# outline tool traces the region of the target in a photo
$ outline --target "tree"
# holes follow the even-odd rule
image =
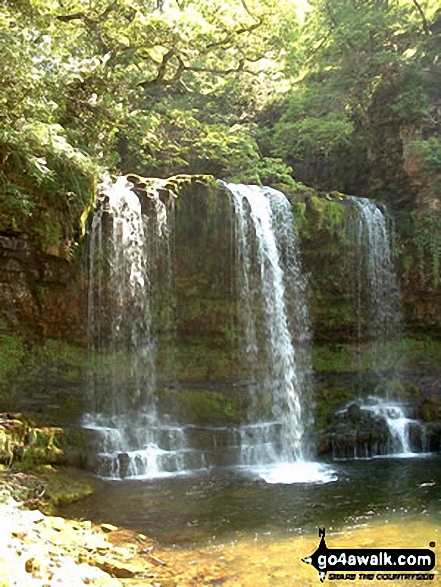
[[[386,141],[382,133],[386,124],[389,129],[414,122],[433,119],[439,85],[431,70],[438,69],[436,56],[439,52],[439,42],[435,28],[436,19],[435,2],[426,2],[424,8],[418,1],[358,0],[313,0],[303,32],[303,41],[305,49],[304,75],[294,82],[282,116],[274,129],[273,144],[274,152],[281,155],[308,181],[313,181],[314,169],[327,169],[322,174],[322,188],[356,190],[363,193],[363,185],[367,185],[365,169],[369,169],[371,155],[375,150],[375,141],[383,148]],[[381,151],[382,160],[387,160],[392,155]],[[377,184],[380,191],[385,189],[384,181]],[[355,170],[349,182],[344,179]],[[399,132],[396,137],[397,147],[400,140]],[[396,190],[400,190],[401,183],[397,183]],[[309,174],[304,168],[309,163]]]
[[[244,100],[231,87],[231,79],[251,95],[251,86],[263,88],[267,80],[283,75],[283,50],[277,35],[279,25],[270,0],[228,0],[214,12],[208,0],[186,0],[148,3],[143,0],[8,0],[1,15],[2,45],[0,60],[2,71],[0,147],[3,164],[2,183],[3,229],[23,229],[43,233],[51,225],[50,235],[70,240],[76,229],[74,221],[91,198],[97,178],[103,169],[118,172],[132,164],[137,172],[169,174],[179,171],[214,171],[228,176],[244,174],[248,165],[261,169],[258,147],[252,135],[252,112],[231,115],[234,108]],[[206,110],[215,96],[221,101],[223,92],[234,98],[234,104],[218,113]],[[253,108],[253,99],[247,101],[246,110]]]

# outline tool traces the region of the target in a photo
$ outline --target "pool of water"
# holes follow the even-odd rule
[[[66,516],[90,519],[97,522],[105,521],[141,532],[154,538],[162,546],[193,547],[210,544],[216,545],[240,541],[283,541],[295,536],[316,536],[318,527],[325,527],[328,532],[341,532],[350,529],[372,527],[376,524],[401,524],[405,535],[407,525],[416,522],[441,525],[441,455],[429,455],[421,458],[397,458],[344,461],[331,463],[338,480],[324,484],[305,483],[297,484],[270,484],[252,474],[230,469],[220,469],[187,476],[178,476],[146,481],[133,480],[117,481],[96,480],[95,493],[78,503],[65,507],[61,513]]]

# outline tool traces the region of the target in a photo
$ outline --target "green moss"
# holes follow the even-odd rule
[[[85,350],[82,346],[58,340],[48,340],[42,345],[38,345],[33,348],[30,360],[34,367],[38,365],[50,374],[58,376],[68,383],[75,381],[82,380],[88,364]]]
[[[426,373],[435,373],[439,372],[439,365],[441,362],[441,341],[421,339],[420,340],[405,338],[400,341],[398,350],[404,364],[411,368],[416,368],[423,367]]]
[[[294,183],[287,184],[282,182],[278,183],[272,183],[271,185],[276,189],[284,193],[287,198],[292,202],[295,202],[303,198],[308,195],[315,195],[318,193],[317,190],[302,183],[297,181],[292,182]]]
[[[316,319],[328,329],[336,329],[337,333],[342,328],[354,328],[358,323],[358,318],[356,308],[352,300],[348,300],[342,295],[328,294],[327,296],[316,289],[313,296],[311,305]],[[339,276],[335,275],[331,275],[324,283],[324,277],[319,285],[325,286],[330,290],[338,290],[338,284]]]
[[[314,427],[316,431],[320,431],[326,426],[328,416],[347,405],[350,401],[354,399],[354,391],[348,387],[347,387],[340,381],[331,382],[325,387],[318,390],[315,397],[314,422]]]
[[[43,499],[39,507],[46,515],[53,515],[58,507],[77,501],[93,493],[94,489],[89,480],[88,476],[77,471],[61,468],[57,469],[50,467],[40,467],[35,470],[34,473],[38,480],[44,485],[45,489]]]
[[[179,391],[163,390],[159,393],[159,400],[162,406],[163,410],[174,415],[178,416],[180,420],[190,423],[202,425],[219,425],[238,424],[243,415],[241,412],[240,397],[227,396],[221,393],[208,390],[179,389]]]
[[[291,200],[294,217],[296,226],[302,239],[309,240],[316,240],[320,236],[321,240],[325,234],[330,241],[322,245],[327,253],[330,245],[334,240],[340,248],[342,243],[347,244],[348,209],[343,203],[345,198],[341,194],[333,193],[332,197],[327,194],[322,194],[315,192],[311,192],[303,195],[302,199],[296,198]]]
[[[295,228],[302,238],[310,239],[312,235],[312,227],[308,220],[306,213],[306,203],[303,201],[300,201],[292,203],[292,208],[294,219]]]
[[[312,356],[313,370],[316,372],[334,372],[336,373],[351,372],[357,369],[357,363],[355,353],[355,349],[341,345],[330,346],[326,345],[313,347]]]
[[[337,200],[331,200],[326,197],[315,195],[308,198],[308,205],[307,209],[313,220],[316,230],[322,230],[326,232],[332,237],[343,237],[346,230],[347,208],[342,205],[340,196]]]
[[[347,213],[346,208],[336,201],[327,201],[324,211],[323,226],[326,231],[332,236],[341,236],[346,228]]]
[[[12,410],[17,409],[17,402],[27,405],[27,396],[33,396],[49,391],[48,398],[53,391],[72,388],[73,385],[84,386],[87,376],[89,365],[85,350],[79,345],[56,340],[48,340],[43,343],[30,342],[21,337],[7,336],[0,336],[0,410]],[[80,407],[80,399],[73,394],[66,393],[62,394],[57,392],[55,401],[48,401],[45,407],[45,414],[49,421],[53,402],[57,412],[57,422],[62,415],[69,416],[70,413],[76,413]]]
[[[4,464],[8,466],[14,465],[26,469],[42,463],[54,463],[58,461],[62,453],[59,447],[59,442],[58,438],[62,432],[61,428],[49,427],[38,428],[20,414],[16,414],[14,417],[8,416],[0,420],[0,461]]]
[[[25,360],[26,352],[26,347],[23,337],[0,335],[0,397],[13,396],[15,388],[11,381],[13,377],[16,379],[17,373],[21,370],[23,361]]]
[[[395,367],[412,371],[421,366],[426,373],[438,372],[441,359],[441,342],[429,340],[402,339],[381,345],[363,344],[332,344],[314,345],[312,352],[313,370],[318,373],[355,373],[374,369],[378,366],[379,358],[388,355],[396,359]],[[418,388],[406,384],[405,387],[401,379],[392,378],[386,384],[388,393],[411,396],[419,393]]]
[[[183,343],[179,344],[176,350],[176,373],[178,378],[182,380],[219,380],[236,377],[240,373],[241,367],[237,361],[237,353],[232,349],[216,343],[214,339],[203,341],[199,344],[187,344]]]
[[[409,280],[413,278],[412,271],[418,271],[420,283],[423,286],[430,285],[436,289],[441,283],[441,217],[439,213],[433,212],[429,214],[413,212],[407,222],[404,218],[400,223],[401,241],[399,245],[400,261],[405,273]]]

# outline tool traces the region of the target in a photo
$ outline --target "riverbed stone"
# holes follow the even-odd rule
[[[78,562],[82,563],[86,563],[90,565],[95,566],[115,577],[120,578],[130,578],[134,577],[138,574],[142,573],[145,569],[141,564],[135,564],[131,562],[122,561],[110,556],[90,555],[91,556],[80,554],[78,557]]]
[[[118,527],[111,524],[105,523],[104,523],[100,525],[101,530],[106,533],[113,532],[118,530]]]

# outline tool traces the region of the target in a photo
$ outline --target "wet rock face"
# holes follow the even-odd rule
[[[421,441],[424,443],[425,450],[432,452],[441,451],[441,422],[436,422],[428,423],[425,429],[425,433]]]
[[[234,313],[232,291],[234,276],[231,265],[234,252],[231,204],[221,191],[201,181],[176,188],[176,239],[174,246],[179,255],[176,268],[177,278],[178,329],[181,340],[185,340],[195,329],[212,339],[220,338],[222,344],[234,338]],[[86,297],[85,276],[81,263],[43,252],[29,236],[17,233],[0,233],[0,328],[15,332],[83,343],[86,339]],[[310,308],[315,340],[328,341],[352,341],[357,331],[355,272],[351,227],[355,220],[344,196],[311,191],[289,193],[300,238],[302,263],[310,278]],[[424,259],[419,259],[422,237],[429,239],[433,232],[429,227],[424,234],[405,234],[402,242],[398,239],[396,264],[401,285],[404,316],[408,333],[441,335],[441,319],[438,310],[441,298],[441,284],[435,285],[431,277],[433,261],[430,257],[430,242],[424,250]],[[398,235],[412,221],[405,215],[395,220]],[[161,325],[161,330],[167,329],[167,325]]]
[[[57,256],[44,253],[30,238],[22,234],[4,234],[0,235],[0,327],[3,331],[24,334],[31,337],[40,336],[76,342],[84,342],[86,338],[86,311],[83,282],[80,265]]]
[[[375,407],[373,402],[374,398],[366,398],[362,406],[355,400],[341,409],[328,414],[326,422],[317,433],[317,451],[319,455],[337,458],[369,458],[374,456],[398,453],[419,453],[436,452],[441,449],[441,423],[437,421],[427,421],[412,419],[418,412],[418,401],[414,399],[403,408],[397,403],[386,404],[381,402]],[[395,422],[404,428],[394,426]],[[403,416],[406,412],[410,417]],[[397,431],[401,428],[401,434]]]
[[[238,310],[234,263],[236,252],[234,241],[234,223],[230,199],[215,186],[202,183],[177,189],[179,196],[174,200],[175,293],[164,301],[164,284],[167,278],[162,264],[156,279],[155,299],[160,301],[155,319],[158,329],[158,383],[161,407],[173,417],[175,409],[193,425],[236,425],[247,411],[242,385],[236,384],[239,378],[248,378],[246,350],[239,351]],[[85,343],[87,326],[85,277],[80,264],[42,252],[27,235],[2,233],[0,237],[0,331]],[[290,195],[301,244],[303,267],[309,275],[309,303],[315,341],[339,345],[344,341],[355,343],[358,334],[357,297],[353,248],[351,208],[340,193],[320,194],[312,191]],[[325,413],[334,412],[319,434],[318,450],[320,454],[350,455],[355,445],[362,455],[388,446],[389,439],[383,423],[376,422],[371,414],[357,414],[355,409],[343,417],[335,413],[347,403],[351,395],[332,389],[318,406]],[[407,239],[406,257],[396,259],[401,278],[406,334],[441,336],[441,287],[433,285],[429,278],[423,284],[417,262],[416,241]],[[76,390],[53,381],[44,373],[36,386],[35,381],[28,385],[22,405],[8,403],[3,409],[29,410],[31,393],[36,393],[36,412],[41,405],[46,417],[49,409],[59,417],[62,398],[51,394],[51,387],[61,389],[60,394],[81,401],[80,390],[86,386],[82,381]],[[428,425],[425,440],[416,427],[410,431],[411,450],[437,450],[441,444],[441,434],[438,424]],[[75,464],[92,467],[83,447],[89,444],[82,438],[75,441]],[[414,416],[427,422],[436,420],[440,415],[429,405],[425,412]],[[332,370],[336,379],[342,380],[340,360],[336,355]],[[126,384],[123,360],[119,358],[122,385]],[[430,278],[431,270],[428,259],[423,268]],[[415,383],[423,390],[432,383]],[[351,357],[352,369],[356,368],[356,358]],[[174,311],[176,320],[172,323],[168,320]],[[103,386],[108,385],[105,372]]]
[[[386,454],[390,448],[391,438],[389,429],[385,420],[371,412],[361,409],[358,404],[352,403],[344,410],[339,411],[329,416],[329,424],[318,439],[317,447],[319,455],[331,455],[335,458],[369,457],[380,454]]]

